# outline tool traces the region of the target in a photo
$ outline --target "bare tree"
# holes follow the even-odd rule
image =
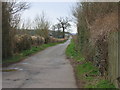
[[[32,27],[32,23],[30,18],[22,20],[19,26],[21,29],[26,30],[33,28]]]
[[[59,31],[61,27],[60,23],[59,23],[55,25],[58,31]]]
[[[10,21],[10,23],[11,27],[16,28],[18,24],[20,21],[21,12],[29,8],[30,6],[30,4],[26,2],[20,2],[16,1],[18,2],[6,2],[7,4],[7,9],[10,15],[10,19],[9,17]]]
[[[59,23],[52,26],[52,32],[53,30],[52,36],[56,38],[60,38],[61,36],[61,25]]]
[[[59,17],[61,18],[57,18],[59,22],[58,24],[60,25],[63,30],[63,38],[65,38],[65,30],[69,27],[71,26],[69,22],[71,21],[66,17],[67,18]]]
[[[49,38],[49,31],[48,31],[50,27],[50,23],[46,17],[44,13],[41,14],[43,15],[37,15],[34,21],[35,27],[34,27],[36,31],[36,35],[37,33],[40,37],[41,36],[45,38],[45,43],[47,43]]]
[[[13,40],[15,32],[14,31],[16,28],[20,20],[20,17],[21,11],[25,11],[24,10],[29,8],[29,7],[28,3],[22,2],[2,2],[2,47],[3,45],[2,52],[2,57],[5,58],[12,56],[13,50],[13,42],[11,42],[15,40]]]

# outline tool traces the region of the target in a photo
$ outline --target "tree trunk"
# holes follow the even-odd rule
[[[10,20],[10,15],[7,9],[7,3],[3,2],[2,5],[2,58],[6,58],[12,56],[12,50],[11,46],[12,46],[11,42],[10,29],[10,25],[9,20],[10,22],[9,18]]]
[[[65,28],[63,26],[63,38],[65,38]]]

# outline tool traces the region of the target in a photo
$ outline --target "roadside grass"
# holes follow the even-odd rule
[[[88,61],[85,60],[80,53],[79,51],[79,54],[76,50],[75,52],[75,45],[73,40],[71,40],[71,42],[68,46],[66,50],[66,53],[67,57],[71,58],[74,62],[78,62],[78,61],[81,63],[76,63],[77,64],[73,65],[74,63],[72,63],[75,73],[75,75],[78,82],[79,80],[78,84],[80,82],[84,82],[84,83],[83,87],[80,88],[115,88],[115,86],[109,81],[104,79],[104,77],[101,77],[99,72],[98,68],[93,65],[92,62]]]
[[[79,52],[75,51],[75,46],[73,40],[71,40],[71,42],[68,46],[66,50],[66,54],[68,58],[71,58],[76,60],[77,61],[84,61],[84,57],[81,56]]]
[[[92,83],[88,85],[87,84],[85,88],[115,88],[115,86],[107,80],[106,80],[101,79],[97,81],[96,84],[92,84]]]
[[[19,62],[27,57],[36,53],[43,50],[48,47],[54,46],[61,43],[64,43],[66,41],[62,42],[52,43],[44,44],[39,46],[35,46],[31,47],[32,48],[28,50],[24,50],[17,54],[13,55],[14,56],[6,59],[3,59],[2,61],[2,65],[3,67],[7,67],[9,65],[14,63]]]

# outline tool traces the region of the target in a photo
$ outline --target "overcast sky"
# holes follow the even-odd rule
[[[22,17],[22,19],[27,20],[29,17],[31,20],[32,21],[36,16],[36,15],[40,14],[40,16],[43,11],[45,14],[45,15],[51,23],[52,24],[54,24],[58,22],[57,18],[62,17],[67,17],[71,18],[72,14],[71,10],[72,8],[73,7],[74,7],[76,3],[74,2],[31,2],[31,6],[30,9],[27,10],[23,12]],[[72,25],[71,30],[72,33],[76,33],[76,29],[75,25]]]

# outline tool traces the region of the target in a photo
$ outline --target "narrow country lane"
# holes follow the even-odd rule
[[[18,71],[4,72],[3,73],[3,79],[2,83],[3,88],[77,88],[76,84],[72,67],[70,64],[69,60],[67,60],[65,54],[65,50],[68,45],[70,42],[70,40],[69,40],[63,44],[55,45],[57,46],[50,47],[34,55],[29,57],[25,60],[19,63],[10,66],[7,68],[16,68],[17,70]]]

